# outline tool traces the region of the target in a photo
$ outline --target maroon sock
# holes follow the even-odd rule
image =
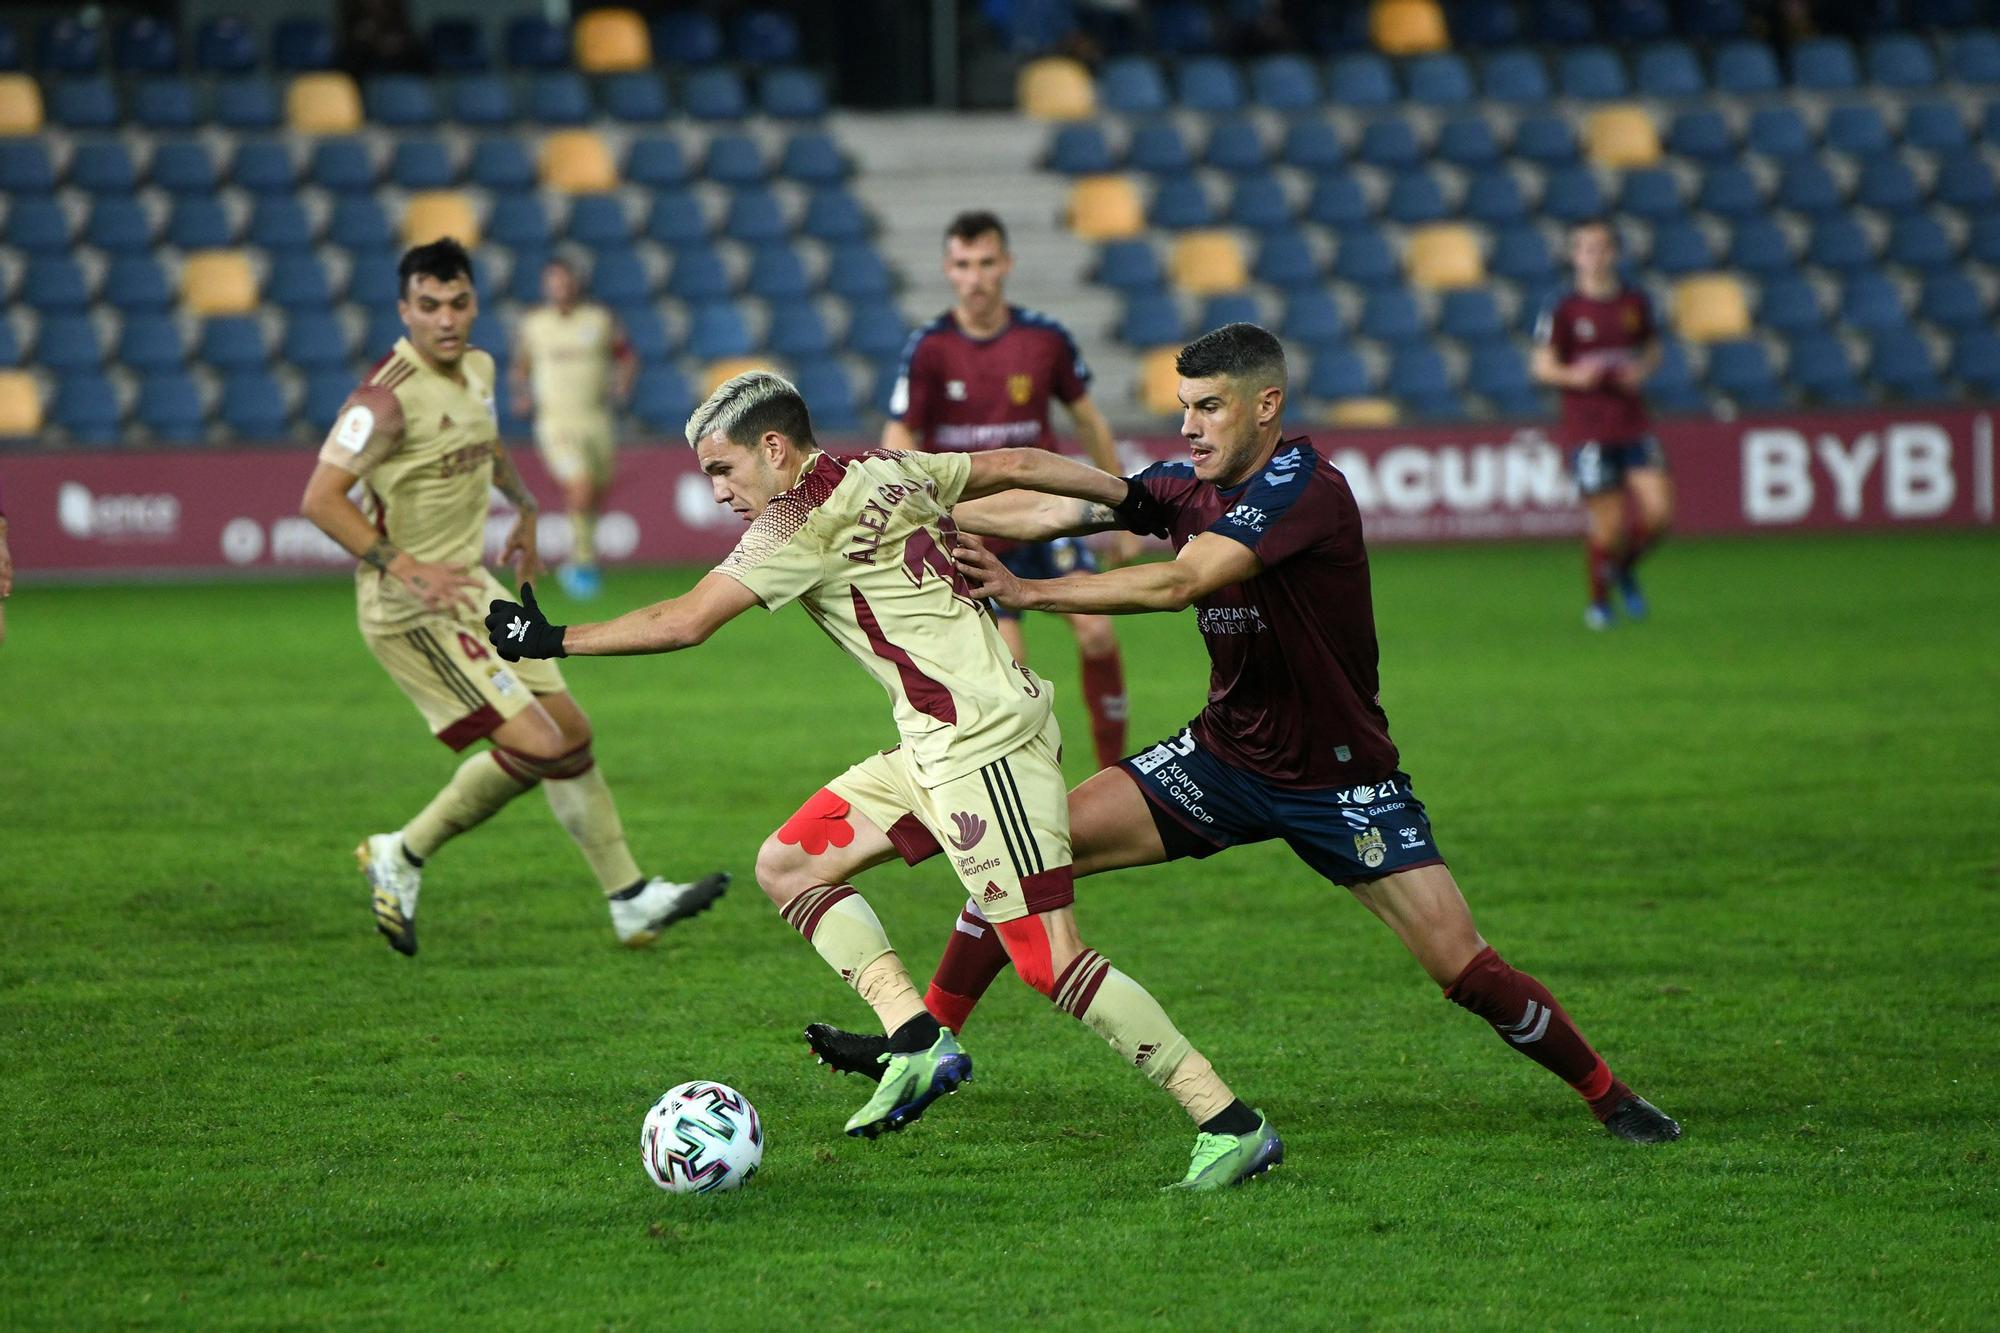
[[[1123,757],[1126,745],[1128,706],[1120,655],[1115,649],[1104,656],[1080,656],[1082,687],[1091,720],[1091,728],[1097,762],[1100,768],[1110,767]]]
[[[1608,548],[1593,542],[1587,544],[1587,573],[1591,604],[1605,604],[1608,600],[1609,588],[1617,569],[1617,556]]]
[[[940,1023],[956,1032],[962,1031],[967,1018],[996,977],[1011,963],[996,929],[968,905],[960,914],[924,998],[926,1008]]]
[[[1531,1058],[1571,1085],[1588,1103],[1600,1119],[1609,1114],[1627,1091],[1582,1035],[1548,990],[1532,976],[1512,968],[1488,947],[1481,950],[1444,992],[1448,999],[1487,1021],[1510,1047]]]

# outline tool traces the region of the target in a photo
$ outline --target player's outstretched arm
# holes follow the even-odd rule
[[[299,512],[360,561],[399,580],[431,610],[442,611],[456,607],[477,610],[472,592],[479,584],[467,571],[446,564],[420,562],[382,536],[347,496],[357,479],[356,474],[327,462],[319,462],[308,480]]]
[[[729,620],[758,604],[757,596],[741,583],[725,575],[710,573],[687,594],[635,610],[610,621],[566,626],[550,624],[534,602],[532,588],[524,585],[521,604],[495,598],[490,604],[486,622],[489,640],[506,660],[583,655],[632,655],[671,652],[699,645]]]
[[[1175,560],[1120,568],[1097,574],[1079,574],[1051,580],[1020,580],[976,540],[962,541],[954,554],[976,597],[990,598],[1009,608],[1096,614],[1130,614],[1154,611],[1179,611],[1222,587],[1247,580],[1261,571],[1262,563],[1250,547],[1215,533],[1200,533],[1188,542]]]
[[[516,518],[502,551],[500,563],[515,572],[517,586],[529,582],[546,571],[539,555],[537,536],[538,504],[515,468],[505,446],[496,439],[491,446],[494,458],[492,477],[493,485],[516,509]]]

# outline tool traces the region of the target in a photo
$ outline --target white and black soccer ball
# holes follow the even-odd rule
[[[645,1117],[641,1135],[642,1163],[647,1176],[659,1187],[673,1193],[708,1193],[735,1189],[749,1180],[760,1168],[764,1138],[760,1117],[747,1098],[732,1088],[716,1082],[696,1080],[679,1085],[662,1096]]]

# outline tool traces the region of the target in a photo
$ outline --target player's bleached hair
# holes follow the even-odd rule
[[[718,432],[735,445],[748,447],[767,432],[776,431],[801,446],[811,446],[814,440],[808,409],[801,394],[791,382],[769,370],[752,370],[733,377],[721,384],[689,418],[684,432],[691,448]]]
[[[1201,336],[1183,347],[1176,356],[1175,369],[1181,377],[1191,379],[1226,377],[1233,380],[1250,380],[1258,388],[1269,386],[1284,388],[1288,382],[1284,350],[1278,339],[1261,326],[1245,322],[1226,324]]]

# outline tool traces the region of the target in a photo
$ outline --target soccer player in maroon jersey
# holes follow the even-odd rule
[[[1286,365],[1277,338],[1255,325],[1233,323],[1188,344],[1177,359],[1190,461],[1159,463],[1130,479],[1109,477],[1084,501],[1001,496],[954,511],[964,530],[1022,537],[1118,526],[1169,538],[1176,560],[1050,580],[1021,580],[974,543],[964,544],[958,560],[977,593],[1023,608],[1116,614],[1193,609],[1212,665],[1207,707],[1180,733],[1087,780],[1069,794],[1076,875],[1213,854],[1236,844],[1282,838],[1314,871],[1343,886],[1390,927],[1449,998],[1491,1024],[1503,1041],[1567,1081],[1613,1135],[1640,1143],[1677,1139],[1680,1126],[1617,1079],[1543,984],[1508,965],[1480,935],[1400,761],[1381,703],[1368,562],[1357,505],[1344,477],[1308,438],[1283,436]],[[993,931],[968,908],[956,925],[925,1002],[942,1024],[958,1029],[1008,958]],[[821,1058],[848,1072],[870,1072],[880,1041],[815,1025],[806,1034]]]
[[[1573,226],[1569,238],[1574,287],[1552,299],[1538,321],[1531,370],[1537,381],[1562,390],[1562,440],[1570,448],[1575,478],[1588,510],[1587,561],[1590,600],[1584,620],[1591,629],[1609,629],[1613,622],[1609,591],[1615,584],[1630,618],[1643,619],[1647,606],[1636,579],[1636,565],[1664,537],[1672,514],[1672,489],[1660,443],[1652,434],[1641,389],[1660,364],[1661,346],[1651,304],[1641,291],[1624,285],[1617,271],[1618,246],[1609,222],[1592,219]]]
[[[1061,324],[1043,314],[1007,304],[1003,287],[1012,265],[1003,223],[990,211],[970,211],[953,218],[945,234],[944,272],[956,295],[953,307],[913,335],[907,343],[882,440],[885,449],[961,452],[1016,446],[1058,447],[1048,408],[1052,397],[1064,405],[1089,458],[1106,473],[1119,471],[1110,425],[1088,395],[1090,373],[1074,341]],[[1126,739],[1127,700],[1118,645],[1109,619],[1094,615],[1067,616],[1078,645],[1082,683],[1098,765],[1105,768],[1123,757]],[[1004,560],[1025,577],[1048,577],[1096,566],[1091,552],[1080,540],[1067,538],[995,548]],[[1029,661],[1018,612],[999,609],[1001,636],[1020,663]],[[1137,540],[1122,533],[1112,554],[1122,562],[1137,553]]]

